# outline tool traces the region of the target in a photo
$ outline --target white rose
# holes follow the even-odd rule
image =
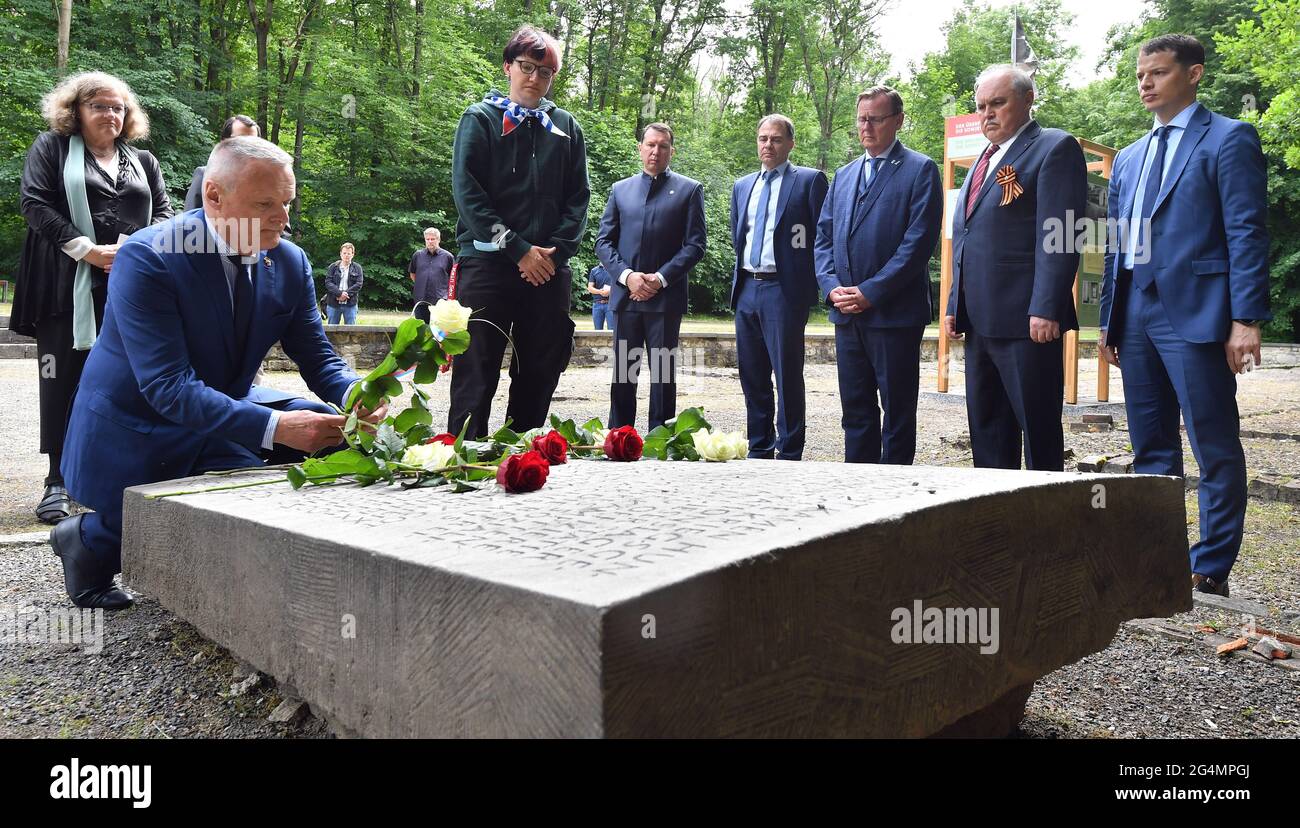
[[[431,316],[431,323],[445,334],[452,334],[461,332],[466,330],[472,309],[462,306],[457,300],[441,299],[436,303]]]
[[[408,447],[403,454],[401,462],[408,465],[418,466],[427,471],[432,471],[456,464],[456,458],[454,446],[436,442],[425,444],[420,444]]]
[[[721,462],[737,459],[746,456],[748,449],[747,439],[739,432],[714,432],[707,429],[702,429],[692,433],[692,438],[697,452],[703,460]]]

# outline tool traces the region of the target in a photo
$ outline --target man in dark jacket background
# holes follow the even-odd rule
[[[675,376],[681,320],[688,307],[689,272],[705,256],[706,236],[702,184],[668,169],[675,150],[672,130],[666,123],[652,123],[645,127],[638,147],[644,171],[615,183],[606,206],[596,244],[597,255],[613,279],[610,304],[614,317],[614,375],[611,387],[610,428],[635,424],[636,392],[640,366],[649,361],[650,373],[649,430],[676,416]]]

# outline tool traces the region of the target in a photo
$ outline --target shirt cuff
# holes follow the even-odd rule
[[[261,445],[263,449],[268,451],[273,450],[274,444],[274,437],[280,416],[282,412],[275,409],[269,409],[270,415],[266,429],[264,433]]]
[[[662,273],[657,272],[653,274],[660,282],[662,287],[667,288],[667,283],[666,279]]]
[[[68,256],[77,261],[81,261],[93,248],[96,244],[88,237],[80,236],[62,245],[61,250]]]
[[[340,407],[346,411],[347,403],[352,394],[354,389],[360,384],[361,380],[356,380],[348,386],[340,402]]]
[[[632,271],[630,268],[627,268],[619,275],[617,280],[620,285],[626,286],[628,277]]]

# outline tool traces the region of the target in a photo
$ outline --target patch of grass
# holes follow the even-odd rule
[[[1296,573],[1300,571],[1300,510],[1289,504],[1251,500],[1248,505],[1242,550],[1236,565],[1243,574],[1255,578],[1273,596],[1292,595],[1295,589]]]

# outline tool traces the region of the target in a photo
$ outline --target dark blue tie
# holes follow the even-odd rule
[[[769,206],[772,180],[780,174],[779,170],[773,170],[762,173],[764,183],[760,195],[755,220],[754,235],[751,247],[750,264],[752,270],[757,270],[761,263],[766,230],[768,208]]]
[[[1154,158],[1148,172],[1144,190],[1141,218],[1143,222],[1142,227],[1147,228],[1161,189],[1164,160],[1167,147],[1167,137],[1172,127],[1166,126],[1155,129],[1157,144]],[[1134,282],[1140,289],[1147,289],[1154,281],[1154,268],[1149,266],[1135,265],[1133,272]],[[1148,229],[1143,237],[1147,239],[1148,246],[1151,239]]]
[[[245,345],[251,325],[254,293],[248,266],[241,261],[239,255],[229,257],[235,266],[235,273],[233,295],[234,332],[237,349],[242,352]]]

